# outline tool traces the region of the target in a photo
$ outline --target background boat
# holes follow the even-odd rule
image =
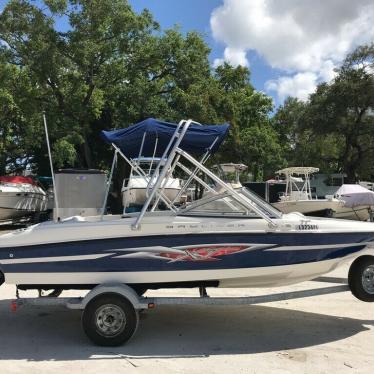
[[[284,213],[297,212],[308,215],[323,216],[330,216],[344,204],[338,199],[334,198],[334,196],[327,196],[323,199],[313,198],[310,183],[310,175],[319,171],[319,168],[309,167],[290,167],[277,171],[277,174],[284,175],[286,179],[286,190],[280,197],[278,202],[273,203],[273,205]]]
[[[358,184],[343,184],[336,193],[336,196],[342,201],[342,205],[340,205],[334,213],[334,217],[338,218],[358,220],[363,221],[372,220],[372,213],[374,209],[374,192]]]
[[[161,160],[160,158],[144,157],[134,160],[143,171],[145,175],[139,175],[132,167],[129,178],[124,179],[122,189],[122,201],[124,209],[137,207],[141,207],[147,199],[149,191],[152,189],[154,184],[158,177],[159,171],[155,172],[157,166]],[[181,180],[170,175],[169,177],[164,179],[162,186],[166,197],[172,202],[177,196],[181,189]],[[182,197],[177,199],[178,204],[182,199]]]
[[[45,211],[47,208],[47,197],[46,193],[40,185],[32,177],[14,176],[0,176],[0,221],[5,221],[17,219],[39,213]]]

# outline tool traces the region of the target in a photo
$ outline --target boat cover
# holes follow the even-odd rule
[[[345,206],[352,208],[359,206],[374,206],[374,192],[369,190],[362,186],[358,184],[343,184],[336,193],[337,196],[345,202]]]
[[[104,140],[109,143],[114,143],[128,157],[132,158],[141,156],[146,157],[158,157],[162,156],[174,133],[177,125],[173,123],[166,122],[152,118],[149,118],[143,121],[126,128],[112,131],[102,131],[101,135]],[[189,127],[180,145],[180,148],[191,154],[198,155],[204,154],[209,147],[215,142],[211,151],[212,153],[216,152],[228,133],[229,124],[217,125],[200,125],[192,123]],[[142,154],[139,155],[142,143],[144,132],[145,136]],[[156,138],[157,140],[157,145],[155,153]]]

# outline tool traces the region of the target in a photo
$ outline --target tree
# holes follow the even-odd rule
[[[289,97],[285,101],[278,109],[272,120],[272,125],[276,132],[278,133],[283,154],[287,161],[287,166],[318,166],[322,171],[327,173],[336,171],[338,166],[335,160],[337,154],[338,142],[334,136],[330,134],[321,135],[310,127],[305,125],[306,119],[306,112],[308,108],[308,103]]]
[[[27,157],[19,150],[13,152],[23,154],[19,159],[28,165],[32,164],[40,174],[48,172],[41,113],[46,110],[55,166],[60,167],[93,167],[108,168],[111,156],[108,146],[99,139],[100,130],[127,126],[148,117],[156,117],[171,121],[178,121],[182,118],[191,118],[202,123],[215,123],[230,122],[231,128],[229,138],[217,160],[222,162],[235,161],[255,163],[264,154],[248,155],[246,142],[254,143],[263,141],[262,130],[275,142],[276,135],[269,126],[269,114],[272,109],[272,99],[251,87],[249,70],[244,67],[235,67],[225,64],[212,70],[209,61],[209,49],[201,35],[193,31],[183,35],[177,27],[163,32],[147,10],[137,15],[125,0],[45,0],[43,6],[30,0],[10,0],[0,16],[0,66],[13,69],[12,79],[18,80],[18,75],[26,78],[19,80],[20,88],[12,93],[12,99],[19,104],[18,134],[7,132],[5,150],[9,148],[16,135],[18,144],[28,145]],[[68,23],[67,30],[57,30],[55,22],[55,17],[63,17]],[[31,97],[29,106],[25,100],[23,90]],[[27,137],[28,133],[36,135],[30,142]],[[6,108],[12,102],[3,100]],[[2,163],[9,165],[9,158]]]
[[[1,84],[0,89],[0,175],[10,172],[20,170],[25,168],[33,162],[33,149],[37,145],[42,134],[37,123],[40,118],[37,113],[38,103],[35,99],[35,90],[32,83],[29,78],[27,70],[21,70],[16,66],[4,63],[0,63],[0,80]]]
[[[361,178],[373,175],[374,169],[371,161],[374,155],[374,143],[372,139],[374,135],[374,44],[360,47],[346,58],[332,83],[319,85],[315,93],[311,95],[307,111],[305,124],[321,136],[333,135],[338,142],[338,154],[331,157],[342,171],[346,173],[349,182],[354,182]]]
[[[72,0],[68,1],[54,0],[45,1],[46,8],[42,9],[25,0],[11,0],[0,15],[0,38],[9,47],[6,51],[9,63],[28,69],[39,90],[38,97],[43,103],[56,126],[51,133],[60,139],[57,149],[71,156],[71,145],[77,147],[78,162],[83,166],[92,167],[92,154],[90,146],[91,122],[99,118],[105,106],[105,89],[124,81],[136,65],[142,45],[147,44],[152,32],[158,28],[148,11],[138,15],[133,12],[126,1],[118,0],[105,1],[93,0]],[[70,27],[67,32],[56,31],[53,16],[62,15],[69,20]]]
[[[266,124],[261,126],[256,125],[242,130],[241,133],[241,140],[244,147],[242,147],[243,157],[246,161],[246,164],[249,165],[255,181],[262,181],[266,177],[273,174],[275,170],[276,170],[284,165],[281,148],[277,134],[271,126]]]
[[[304,103],[294,98],[289,98],[278,110],[273,120],[273,125],[279,135],[285,150],[288,162],[292,165],[310,165],[317,166],[324,172],[343,172],[347,174],[347,180],[352,183],[359,179],[374,178],[374,167],[372,161],[374,154],[374,110],[374,44],[360,47],[346,57],[341,66],[336,72],[336,77],[329,83],[321,83],[310,97],[308,101]]]
[[[250,71],[245,67],[239,66],[234,68],[226,63],[216,69],[215,75],[221,94],[215,96],[221,98],[218,102],[218,107],[217,112],[222,114],[224,120],[231,124],[230,134],[228,139],[221,149],[221,161],[240,162],[246,164],[256,180],[261,180],[263,176],[269,176],[274,172],[274,168],[283,167],[284,161],[278,135],[270,125],[269,115],[273,108],[273,103],[270,97],[254,89],[250,82]]]

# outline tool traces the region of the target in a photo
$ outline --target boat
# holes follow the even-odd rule
[[[36,180],[30,177],[18,176],[0,176],[0,221],[10,221],[15,220],[42,212],[47,209],[47,197],[46,193]]]
[[[115,149],[109,180],[112,178],[117,157],[121,157],[150,183],[149,194],[140,211],[119,215],[77,216],[53,222],[45,222],[0,236],[0,276],[5,283],[17,285],[18,289],[91,289],[100,284],[124,284],[140,294],[149,288],[184,287],[264,287],[282,286],[309,280],[333,270],[342,263],[364,253],[374,242],[374,223],[309,217],[299,213],[284,214],[245,188],[233,189],[204,165],[210,156],[218,151],[229,130],[229,125],[202,125],[191,120],[183,120],[176,124],[150,118],[125,129],[102,132],[103,139]],[[197,183],[212,194],[182,206],[165,195],[163,181],[172,174],[187,176],[179,195]],[[142,157],[157,157],[161,158],[155,169],[156,180],[149,179],[133,158]],[[168,209],[158,210],[160,200]],[[220,186],[219,192],[214,186]]]
[[[372,220],[372,214],[374,210],[374,192],[364,187],[359,184],[343,184],[336,193],[336,197],[344,203],[338,207],[334,213],[334,217],[339,218],[363,221]]]
[[[156,174],[155,171],[156,167],[160,162],[162,165],[163,161],[159,158],[147,157],[135,158],[134,161],[143,171],[145,175],[139,175],[132,167],[129,178],[124,179],[122,189],[122,200],[124,209],[131,208],[141,208],[147,199],[149,191],[153,186],[157,179],[158,175],[158,170]],[[169,178],[163,180],[162,187],[166,196],[170,200],[174,200],[177,196],[181,189],[181,180],[170,175]],[[186,197],[180,197],[176,200],[179,202]]]
[[[313,167],[289,167],[275,172],[279,175],[285,176],[286,184],[286,189],[284,193],[280,195],[279,200],[272,205],[284,213],[299,212],[306,215],[315,216],[333,216],[334,212],[345,204],[340,200],[331,195],[324,198],[325,199],[313,198],[311,189],[310,180],[311,174],[318,172],[320,169]]]
[[[213,170],[217,170],[218,176],[228,184],[234,189],[243,187],[240,181],[240,174],[249,168],[247,166],[243,164],[233,163],[223,163],[221,164],[215,165],[213,166]]]
[[[54,195],[53,182],[52,177],[48,176],[38,176],[37,179],[38,182],[46,193],[47,200],[46,209],[47,211],[52,212],[54,208],[55,205],[54,200]]]

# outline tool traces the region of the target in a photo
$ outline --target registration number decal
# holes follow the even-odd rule
[[[300,230],[317,230],[319,229],[318,225],[314,224],[301,224],[297,226],[297,229]]]

